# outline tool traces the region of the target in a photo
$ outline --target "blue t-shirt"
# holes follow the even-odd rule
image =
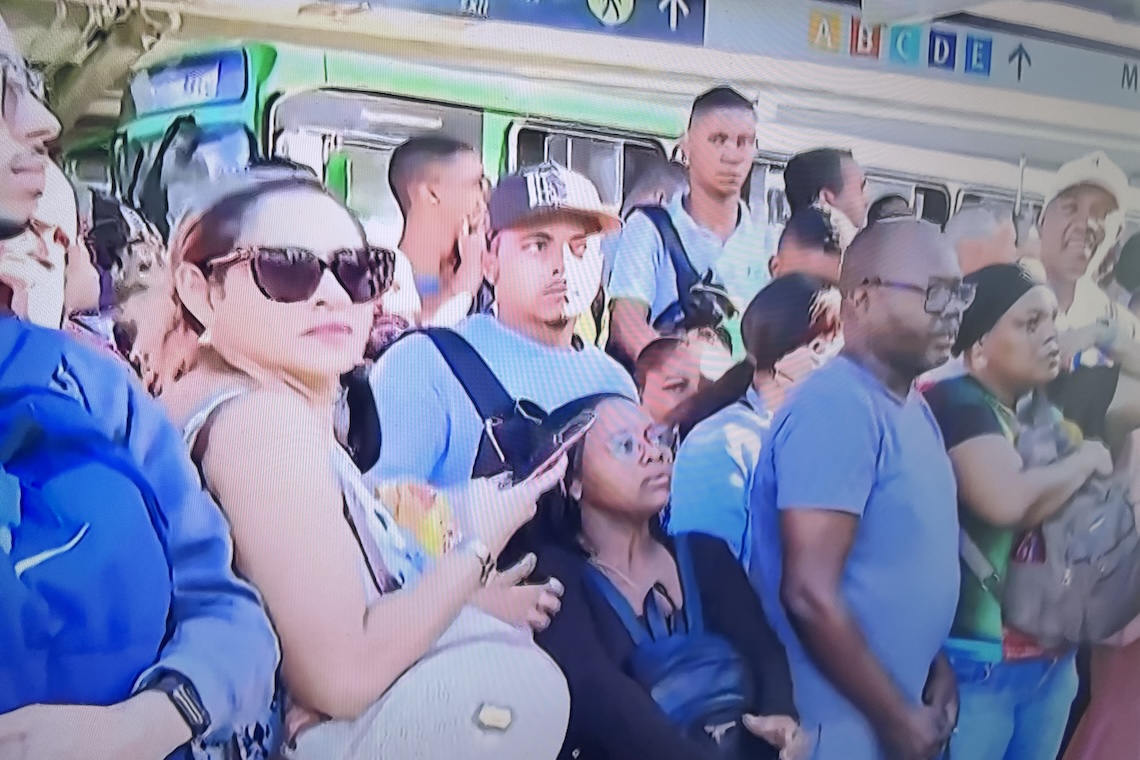
[[[700,277],[711,270],[726,289],[738,309],[743,310],[755,295],[770,279],[765,252],[765,229],[753,221],[747,206],[741,203],[739,223],[726,242],[696,222],[684,207],[684,196],[678,195],[666,208],[694,269]],[[650,324],[678,300],[677,276],[660,235],[648,216],[641,212],[631,214],[615,244],[614,259],[607,292],[611,299],[628,299],[648,305]]]
[[[935,418],[921,395],[913,388],[904,402],[889,392],[875,377],[844,356],[813,373],[775,418],[762,451],[752,495],[755,542],[751,573],[774,627],[785,644],[796,690],[797,707],[806,723],[820,725],[820,760],[876,760],[884,755],[866,719],[817,668],[798,639],[779,600],[783,555],[779,531],[779,512],[792,509],[824,509],[852,514],[860,521],[841,584],[844,596],[872,651],[908,698],[919,704],[930,665],[950,632],[959,593],[957,493],[955,478]]]
[[[763,436],[771,424],[772,416],[757,392],[750,387],[744,400],[734,403],[695,426],[680,448],[675,461],[667,528],[672,535],[689,532],[700,532],[715,536],[725,541],[745,568],[749,568],[752,551],[752,529],[749,505],[753,476],[758,462]]]
[[[406,338],[386,352],[371,370],[370,381],[377,404],[382,436],[380,459],[365,477],[370,485],[393,479],[414,479],[443,489],[469,480],[484,427],[473,403],[428,336],[416,335]],[[638,393],[631,377],[620,365],[596,347],[587,345],[580,350],[555,348],[534,341],[511,330],[489,315],[473,315],[455,329],[480,355],[513,398],[529,400],[548,412],[579,398],[603,392],[620,393],[636,401]]]

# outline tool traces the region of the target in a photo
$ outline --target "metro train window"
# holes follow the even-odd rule
[[[483,114],[478,110],[431,102],[345,91],[323,90],[296,94],[281,101],[273,111],[273,132],[277,137],[274,152],[305,164],[327,163],[334,152],[347,163],[347,204],[359,215],[372,243],[392,245],[398,243],[403,230],[403,216],[388,184],[388,169],[393,150],[411,137],[436,136],[457,139],[481,153],[482,145]]]
[[[554,128],[528,125],[513,130],[512,162],[511,171],[549,161],[556,161],[588,177],[596,186],[603,203],[615,207],[621,206],[626,189],[637,175],[637,171],[653,156],[663,160],[665,156],[662,150],[649,144],[636,142],[620,137],[576,133],[572,131],[558,131]]]
[[[920,185],[915,188],[914,208],[916,215],[920,219],[944,226],[949,219],[951,211],[951,200],[949,192],[945,187],[937,186],[926,186]]]

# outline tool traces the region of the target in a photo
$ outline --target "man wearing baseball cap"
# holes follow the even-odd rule
[[[491,236],[483,270],[495,293],[495,315],[472,315],[454,329],[473,348],[512,399],[529,401],[548,412],[574,400],[598,393],[611,392],[638,398],[632,378],[612,359],[593,345],[574,345],[573,331],[581,300],[592,301],[600,284],[601,264],[590,259],[589,237],[612,232],[620,227],[620,218],[601,203],[596,187],[585,177],[551,162],[502,178],[489,200]],[[370,380],[376,398],[382,433],[380,460],[367,474],[371,482],[411,479],[444,488],[470,479],[486,426],[467,392],[429,336],[411,334],[387,351],[373,369]]]
[[[1066,416],[1081,427],[1086,436],[1107,439],[1110,427],[1133,427],[1140,416],[1140,390],[1136,379],[1140,374],[1140,320],[1114,301],[1096,284],[1091,264],[1110,234],[1115,235],[1128,182],[1122,170],[1099,150],[1061,166],[1046,200],[1039,222],[1042,268],[1057,297],[1060,309],[1058,320],[1064,372],[1049,391]]]

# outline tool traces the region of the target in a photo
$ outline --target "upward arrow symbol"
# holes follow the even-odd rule
[[[670,25],[672,31],[676,31],[679,18],[679,15],[688,16],[690,12],[686,0],[660,0],[658,9],[662,12],[669,11]]]
[[[1032,67],[1032,61],[1028,52],[1022,43],[1018,45],[1008,58],[1008,62],[1013,63],[1016,59],[1017,63],[1017,78],[1020,83],[1023,72],[1023,66],[1028,67]]]

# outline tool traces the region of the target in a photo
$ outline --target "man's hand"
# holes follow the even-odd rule
[[[458,241],[458,252],[459,258],[458,267],[450,278],[446,277],[442,278],[444,283],[450,285],[449,289],[452,294],[468,293],[474,296],[477,292],[484,279],[483,266],[483,257],[487,251],[487,235],[486,228],[482,221],[475,223],[465,220],[462,234]]]
[[[809,735],[802,731],[796,720],[788,716],[762,716],[745,714],[743,718],[743,725],[752,734],[780,750],[779,760],[806,760],[812,748]]]
[[[563,586],[557,579],[552,578],[547,583],[538,585],[522,583],[534,569],[536,562],[535,555],[529,554],[517,564],[501,573],[497,573],[479,593],[475,601],[478,607],[507,623],[521,628],[528,627],[535,631],[545,630],[552,618],[560,609]]]
[[[161,692],[145,692],[126,701],[109,707],[78,705],[32,705],[0,716],[0,757],[12,760],[161,760],[191,739],[191,731],[168,697]]]
[[[1069,330],[1060,334],[1058,339],[1062,372],[1071,371],[1074,359],[1085,352],[1096,348],[1103,337],[1104,327],[1098,323],[1084,327]]]
[[[879,732],[891,760],[936,760],[940,755],[953,728],[953,724],[948,722],[945,710],[929,705],[925,705],[909,710]]]
[[[950,664],[945,655],[940,653],[932,664],[923,697],[925,704],[941,711],[945,718],[946,723],[944,740],[948,740],[958,721],[959,705],[959,697],[956,677]]]

